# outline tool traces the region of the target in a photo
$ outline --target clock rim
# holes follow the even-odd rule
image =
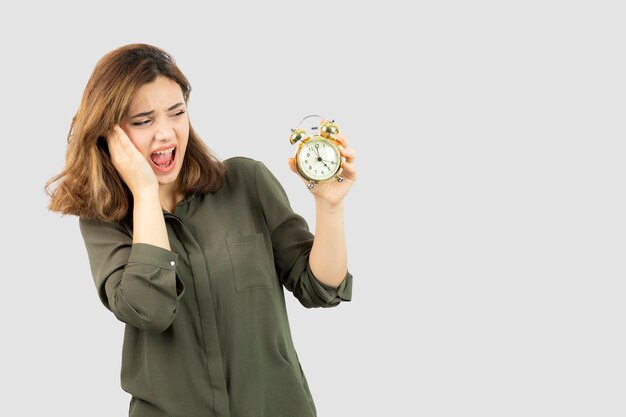
[[[295,156],[296,158],[296,167],[300,175],[307,180],[316,182],[317,183],[327,182],[331,181],[339,175],[340,175],[343,170],[343,159],[341,155],[341,146],[340,142],[334,139],[330,139],[319,135],[313,135],[301,141]],[[311,141],[323,141],[328,143],[335,148],[339,157],[339,162],[337,167],[327,178],[321,179],[312,178],[305,172],[301,165],[300,153],[304,146]]]

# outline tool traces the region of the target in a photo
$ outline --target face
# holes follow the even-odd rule
[[[301,171],[309,177],[313,179],[322,181],[330,179],[336,174],[339,169],[341,160],[341,156],[336,146],[333,146],[327,139],[319,139],[317,140],[310,140],[303,144],[298,155],[297,162]]]
[[[161,191],[167,190],[175,193],[177,189],[177,180],[183,162],[189,135],[189,122],[186,106],[181,87],[175,81],[160,75],[156,80],[140,87],[132,98],[128,111],[119,124],[135,146],[146,159],[152,168],[159,182]]]

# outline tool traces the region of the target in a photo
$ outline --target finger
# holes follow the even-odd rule
[[[356,155],[356,154],[353,148],[349,147],[346,147],[341,150],[342,157],[343,156],[350,162],[351,162],[355,159]]]
[[[296,164],[295,158],[294,157],[290,157],[288,160],[289,167],[292,172],[297,173]]]
[[[346,179],[353,181],[356,181],[358,174],[355,165],[351,163],[347,162],[346,161],[343,165],[343,170],[341,175]]]
[[[106,135],[105,137],[108,147],[110,153],[112,153],[119,149],[119,140],[116,133],[114,129],[111,129]]]
[[[108,133],[106,136],[107,143],[109,147],[110,151],[112,149],[110,148],[118,149],[120,148],[121,142],[119,135],[115,127],[115,125]]]
[[[110,149],[112,145],[112,135],[109,133],[105,135],[105,139],[108,147]]]
[[[110,158],[113,165],[117,167],[120,162],[121,155],[123,155],[123,151],[120,144],[116,134],[112,133],[106,136],[106,139]]]
[[[134,146],[124,130],[117,124],[113,127],[113,128],[115,135],[118,139],[119,142],[122,147],[122,148],[127,149],[132,145]]]
[[[349,145],[347,137],[342,134],[343,133],[338,133],[335,137],[344,147],[348,147]]]

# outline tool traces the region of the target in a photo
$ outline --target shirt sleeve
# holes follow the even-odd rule
[[[284,287],[291,291],[301,304],[308,308],[315,307],[332,307],[337,305],[342,301],[351,301],[352,293],[352,275],[348,271],[339,287],[335,288],[323,283],[316,278],[310,269],[309,258],[314,238],[305,220],[291,209],[286,192],[280,183],[264,164],[258,161],[255,170],[255,179],[258,196],[265,218],[271,234],[275,265],[280,280]]]
[[[176,266],[178,262],[178,254],[154,245],[143,243],[132,243],[132,238],[121,224],[80,218],[79,225],[85,244],[94,281],[101,301],[121,321],[144,330],[161,332],[168,328],[174,320],[179,300],[184,295],[184,284],[176,274]]]

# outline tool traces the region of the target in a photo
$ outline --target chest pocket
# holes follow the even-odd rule
[[[231,235],[225,237],[232,265],[236,291],[239,293],[252,289],[263,288],[273,288],[275,279],[274,268],[272,264],[271,255],[262,233],[255,233],[251,234]]]

